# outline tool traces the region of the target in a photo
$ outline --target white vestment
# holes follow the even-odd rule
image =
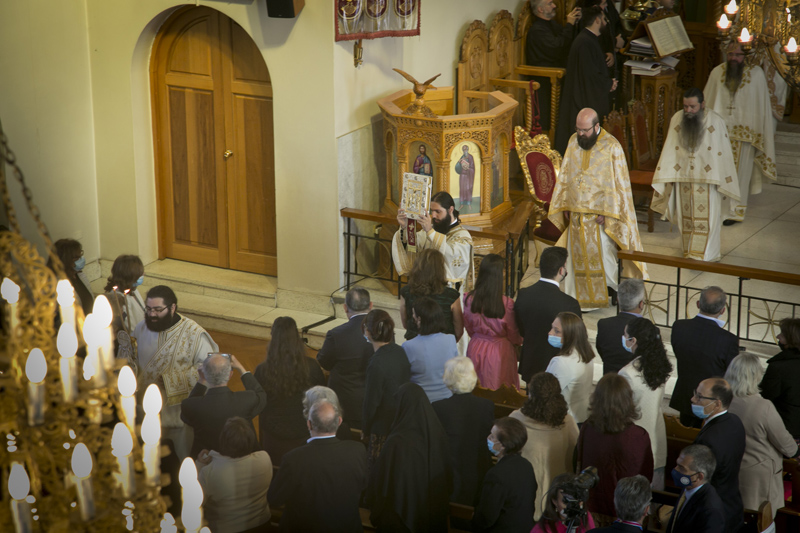
[[[713,69],[704,90],[706,108],[712,108],[725,120],[730,138],[739,181],[740,200],[731,202],[730,197],[724,202],[729,202],[735,215],[729,218],[740,221],[744,219],[749,194],[761,193],[763,179],[776,180],[776,163],[774,145],[774,126],[772,121],[773,111],[764,73],[760,66],[751,67],[745,64],[742,80],[736,92],[732,94],[725,84],[726,63],[722,63]],[[723,205],[723,213],[731,210],[727,205]]]
[[[448,284],[455,288],[458,283],[461,294],[467,291],[468,279],[472,264],[473,245],[471,236],[468,231],[459,224],[451,227],[446,236],[432,229],[428,232],[416,231],[416,246],[419,251],[428,248],[435,248],[443,254],[445,259],[445,272]],[[392,256],[395,268],[399,276],[406,275],[410,272],[413,262],[413,256],[406,250],[405,243],[401,236],[405,229],[396,231],[393,239],[392,250]]]
[[[721,213],[724,197],[739,201],[739,184],[730,141],[724,119],[708,106],[704,111],[702,136],[694,149],[684,146],[681,130],[684,111],[679,111],[672,117],[662,153],[652,182],[655,193],[651,208],[664,215],[681,230],[684,257],[707,261],[718,261],[720,257],[720,237],[722,220],[734,216],[732,211]],[[725,202],[729,210],[731,202]]]

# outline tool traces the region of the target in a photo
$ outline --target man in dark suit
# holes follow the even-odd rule
[[[550,361],[560,350],[548,344],[548,335],[553,321],[560,312],[571,312],[581,317],[580,305],[576,299],[562,292],[559,285],[568,274],[566,267],[568,253],[565,248],[553,246],[543,250],[540,261],[540,280],[533,285],[520,290],[514,308],[519,329],[524,339],[520,361],[519,372],[526,384],[535,373],[545,371]]]
[[[596,528],[589,531],[601,533],[621,532],[626,533],[641,533],[643,529],[642,523],[649,512],[652,495],[650,483],[644,476],[638,475],[631,477],[623,478],[619,480],[614,492],[614,502],[617,519],[612,525],[604,528]]]
[[[677,464],[672,473],[673,481],[684,489],[673,512],[666,529],[666,533],[724,533],[725,511],[719,495],[709,481],[713,477],[716,466],[714,455],[708,447],[701,445],[693,444],[683,449],[677,460]]]
[[[271,506],[285,506],[280,523],[280,530],[288,532],[362,532],[363,528],[359,512],[359,500],[367,481],[367,457],[365,447],[359,442],[338,440],[335,435],[342,419],[336,405],[326,400],[321,400],[313,404],[309,412],[308,424],[311,436],[307,444],[284,455],[280,468],[268,491],[267,498]]]
[[[672,327],[671,342],[677,361],[677,380],[669,406],[680,412],[680,422],[687,427],[700,427],[700,420],[691,414],[691,399],[696,387],[702,380],[716,376],[723,377],[730,362],[739,352],[739,342],[736,336],[723,328],[725,321],[719,318],[726,312],[726,294],[720,287],[712,286],[702,290],[697,304],[699,311],[698,315],[692,319],[677,320]]]
[[[352,428],[362,429],[361,420],[366,368],[370,358],[374,352],[372,344],[365,340],[361,327],[364,316],[372,309],[369,291],[360,287],[354,287],[345,296],[344,310],[348,318],[348,322],[328,331],[326,338],[317,355],[317,360],[322,368],[330,372],[328,386],[336,392],[342,407],[344,422]]]
[[[597,327],[596,348],[603,362],[603,373],[618,372],[634,358],[633,353],[625,349],[622,339],[626,325],[634,318],[641,317],[645,302],[645,289],[643,281],[638,279],[625,279],[620,284],[618,290],[618,296],[620,311],[616,316],[598,320]]]
[[[725,514],[725,533],[736,533],[743,521],[743,505],[739,487],[739,472],[745,448],[745,431],[741,420],[734,414],[728,412],[728,408],[733,398],[732,390],[727,381],[721,378],[712,378],[701,381],[692,399],[693,409],[698,416],[704,418],[703,427],[693,443],[707,446],[715,454],[716,468],[709,481],[714,487],[723,503]]]
[[[266,405],[266,393],[253,375],[242,366],[235,356],[228,354],[215,353],[209,355],[198,370],[198,382],[188,396],[181,404],[181,419],[195,431],[190,456],[196,459],[201,450],[219,450],[219,437],[228,418],[238,416],[250,421],[261,413]],[[233,392],[228,388],[228,383],[233,374],[233,368],[240,373],[242,382],[246,390]]]

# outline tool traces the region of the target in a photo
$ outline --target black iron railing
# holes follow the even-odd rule
[[[700,292],[708,283],[702,284],[685,281],[685,270],[705,272],[727,277],[721,282],[712,283],[722,287],[728,295],[727,309],[720,319],[726,320],[725,328],[734,333],[742,340],[772,344],[777,344],[778,325],[781,319],[787,317],[796,318],[800,307],[800,290],[797,297],[787,300],[767,296],[763,293],[768,287],[757,282],[767,282],[773,287],[787,286],[782,294],[790,294],[789,287],[800,287],[800,275],[718,263],[713,263],[643,252],[618,251],[620,263],[619,279],[622,279],[621,260],[639,261],[651,265],[658,265],[675,268],[675,283],[646,280],[647,304],[644,313],[657,326],[671,327],[675,320],[693,317],[695,308],[689,305],[698,298]]]

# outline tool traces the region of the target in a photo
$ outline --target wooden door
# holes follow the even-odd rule
[[[274,154],[272,111],[272,91],[269,74],[260,51],[242,28],[221,13],[205,6],[181,9],[165,23],[154,44],[151,62],[160,255],[164,257],[277,276],[275,221]]]

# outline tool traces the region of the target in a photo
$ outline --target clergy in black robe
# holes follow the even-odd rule
[[[576,117],[582,108],[593,108],[601,121],[610,111],[609,93],[616,87],[616,80],[610,77],[599,38],[605,19],[602,9],[596,6],[589,9],[589,14],[584,16],[587,25],[575,39],[569,53],[564,91],[562,95],[555,147],[559,152],[564,153],[570,138],[575,131]]]
[[[542,67],[565,68],[570,47],[575,34],[575,25],[580,13],[580,9],[574,9],[567,17],[567,23],[563,26],[554,20],[556,13],[556,8],[552,0],[531,0],[531,6],[534,18],[526,36],[526,65]],[[549,130],[551,118],[551,89],[550,78],[535,76],[530,78],[539,83],[540,87],[537,93],[540,112],[540,118],[539,122],[543,130]]]

